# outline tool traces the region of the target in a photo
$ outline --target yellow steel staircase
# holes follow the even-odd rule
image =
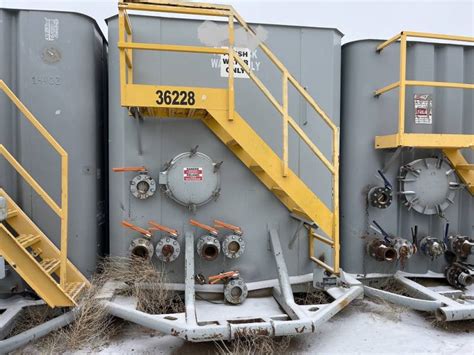
[[[42,299],[51,307],[64,307],[76,305],[77,298],[82,290],[90,285],[88,281],[74,266],[67,258],[67,154],[64,150],[13,93],[4,82],[0,80],[0,88],[32,124],[58,152],[61,156],[62,184],[61,208],[57,204],[9,152],[4,146],[0,144],[0,153],[61,219],[61,251],[57,248],[10,197],[4,190],[0,188],[0,197],[6,204],[6,212],[0,222],[0,254]]]
[[[339,130],[315,101],[289,72],[264,43],[260,43],[260,48],[271,60],[282,73],[282,104],[277,100],[234,50],[234,21],[252,35],[256,34],[231,6],[149,0],[119,2],[119,32],[121,99],[122,106],[128,107],[132,114],[139,117],[200,119],[256,176],[288,209],[296,217],[307,222],[310,240],[309,252],[311,260],[335,274],[339,273],[339,214],[338,210],[339,152]],[[133,50],[148,50],[229,55],[229,76],[227,88],[186,87],[133,84]],[[134,42],[131,21],[126,10],[163,12],[183,14],[228,17],[229,47],[221,48],[143,43]],[[240,65],[282,116],[283,147],[282,158],[265,142],[235,110],[234,97],[234,61]],[[332,176],[332,206],[328,207],[288,166],[288,129],[293,128],[299,137],[321,161]],[[333,154],[331,161],[327,159],[288,113],[288,85],[293,86],[303,97],[328,126],[332,130]],[[332,247],[332,265],[314,256],[314,239]],[[318,227],[324,235],[315,232]]]
[[[453,36],[449,35],[403,31],[386,41],[377,46],[376,51],[380,53],[385,48],[393,43],[400,41],[400,76],[398,81],[375,91],[374,94],[377,97],[395,88],[399,88],[398,131],[396,134],[384,136],[377,136],[375,140],[375,145],[376,149],[388,149],[402,147],[411,147],[425,149],[440,149],[452,165],[470,193],[474,196],[474,164],[469,164],[463,155],[461,150],[468,149],[474,149],[474,134],[418,134],[405,132],[405,109],[406,99],[405,95],[407,86],[427,87],[452,88],[470,90],[474,89],[474,83],[465,83],[430,81],[409,80],[406,78],[407,56],[407,39],[410,37],[465,42],[474,42],[474,37],[460,36]]]

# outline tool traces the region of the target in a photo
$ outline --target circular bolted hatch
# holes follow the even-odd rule
[[[217,198],[220,192],[220,164],[216,164],[210,157],[203,153],[190,151],[180,154],[174,158],[172,160],[164,171],[160,172],[160,184],[165,185],[165,193],[171,198],[180,204],[193,209],[203,205]]]
[[[445,160],[434,158],[426,158],[424,159],[419,159],[401,167],[400,186],[400,194],[404,197],[406,206],[422,214],[429,215],[440,215],[454,202],[456,191],[460,186],[457,176],[451,166]]]

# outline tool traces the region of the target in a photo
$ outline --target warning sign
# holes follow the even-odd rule
[[[251,50],[248,48],[239,48],[235,47],[234,49],[238,54],[239,56],[245,63],[249,68],[252,68],[251,61]],[[225,55],[221,55],[220,62],[221,60],[220,67],[220,71],[221,77],[229,77],[229,59],[227,54],[223,54]],[[249,77],[242,67],[234,60],[234,77],[237,78],[249,78]]]
[[[203,170],[202,168],[194,167],[186,167],[184,168],[183,169],[183,175],[184,181],[202,181],[203,179]]]
[[[432,96],[429,94],[414,94],[414,100],[415,124],[432,124]]]

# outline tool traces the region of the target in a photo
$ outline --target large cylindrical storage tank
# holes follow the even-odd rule
[[[120,96],[118,34],[118,18],[108,19],[109,37],[109,167],[145,166],[157,186],[155,194],[147,199],[137,199],[130,190],[134,184],[133,179],[138,173],[110,173],[109,185],[110,231],[110,250],[112,255],[129,255],[132,242],[139,234],[122,226],[121,221],[126,220],[143,228],[149,228],[148,222],[153,221],[178,230],[181,253],[177,259],[164,264],[155,253],[152,259],[156,265],[165,265],[170,281],[182,283],[184,279],[184,231],[192,231],[198,239],[206,231],[189,225],[190,218],[210,226],[216,219],[241,227],[244,232],[245,252],[237,259],[230,259],[221,251],[215,260],[209,261],[198,254],[199,242],[195,246],[195,272],[207,276],[234,269],[239,270],[245,281],[258,281],[277,278],[277,270],[274,256],[269,245],[269,228],[277,227],[290,275],[299,275],[311,273],[315,265],[309,258],[307,230],[299,227],[299,222],[291,218],[288,210],[201,120],[182,119],[133,119],[125,108],[121,107]],[[340,45],[342,33],[333,29],[270,25],[259,26],[265,42],[335,122],[339,126],[340,66]],[[134,51],[134,83],[145,84],[227,88],[227,78],[221,69],[221,55],[166,52]],[[198,153],[204,154],[220,165],[220,185],[216,198],[194,209],[184,206],[160,190],[160,171],[165,170],[168,162],[175,162],[192,152],[196,146]],[[134,42],[218,47],[219,36],[212,36],[220,31],[226,36],[226,24],[208,23],[198,20],[137,16],[131,16]],[[236,93],[236,110],[280,157],[282,148],[282,115],[277,112],[249,77],[235,77]],[[289,143],[289,166],[331,209],[331,176],[295,133],[290,130]],[[295,91],[289,89],[290,114],[330,160],[332,144],[330,131]],[[277,98],[281,98],[282,90],[281,73],[255,43],[236,43],[248,58],[251,68]],[[331,264],[331,252],[329,248],[317,250],[318,255],[326,253],[326,261]],[[156,250],[163,234],[155,233],[151,241]],[[248,37],[240,36],[240,42]]]
[[[398,88],[374,98],[374,91],[399,80],[400,60],[400,43],[394,43],[379,53],[375,49],[383,41],[363,40],[343,45],[342,53],[341,166],[341,206],[342,266],[345,271],[356,273],[392,273],[399,269],[415,273],[425,273],[429,270],[440,273],[444,272],[446,260],[440,248],[437,258],[426,255],[422,241],[427,236],[443,242],[448,224],[448,235],[458,235],[472,237],[474,230],[474,199],[467,189],[459,187],[460,180],[457,173],[451,173],[452,166],[440,149],[410,148],[375,150],[375,137],[394,134],[398,132]],[[474,131],[474,94],[472,90],[409,86],[406,91],[405,133],[435,133],[472,135]],[[436,82],[474,83],[474,48],[470,46],[414,42],[408,42],[407,55],[407,79]],[[375,226],[374,220],[390,235],[413,242],[413,232],[417,231],[418,252],[408,260],[395,262],[378,261],[368,255],[367,244],[373,237],[382,238],[370,225]],[[393,187],[393,195],[387,207],[384,200],[381,205],[374,204],[367,198],[373,187],[384,187],[384,182],[377,170],[382,172]],[[414,108],[421,103],[428,103],[429,116],[424,122]],[[468,162],[472,162],[474,157],[470,149],[463,152]],[[414,194],[418,196],[416,201],[405,198]],[[441,178],[438,184],[427,175]],[[411,168],[416,176],[406,173]]]
[[[105,184],[107,173],[105,156],[107,100],[106,92],[107,78],[107,43],[94,20],[81,14],[57,12],[0,9],[0,77],[67,152],[69,157],[69,211],[68,256],[72,263],[86,275],[91,275],[95,270],[98,256],[101,252],[106,228]],[[61,168],[59,155],[14,106],[4,93],[0,91],[0,141],[54,200],[60,207],[61,203]],[[60,233],[60,219],[2,157],[0,173],[0,183],[5,190],[48,237],[59,247]],[[1,280],[2,291],[21,290],[22,286],[9,284],[6,280]]]

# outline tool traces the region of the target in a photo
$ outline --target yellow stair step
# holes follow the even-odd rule
[[[57,270],[60,264],[60,260],[59,259],[49,258],[47,259],[43,259],[40,263],[41,267],[49,274],[50,274]]]
[[[9,209],[7,213],[7,220],[14,217],[18,216],[18,211],[14,209]]]
[[[230,147],[236,146],[240,145],[238,143],[235,139],[230,139],[232,140],[227,141],[225,144]]]
[[[474,164],[458,164],[457,166],[456,164],[456,169],[463,170],[474,170]]]
[[[82,282],[69,282],[71,283],[67,283],[65,288],[64,290],[72,299],[76,299],[76,298],[85,287],[86,285],[86,283]]]
[[[263,168],[259,165],[255,163],[253,163],[249,165],[249,169],[254,172],[262,172],[264,171]]]
[[[17,241],[23,246],[21,247],[27,248],[32,245],[33,245],[41,240],[41,236],[39,235],[25,234],[23,234],[17,237]]]
[[[286,193],[281,187],[277,186],[272,186],[274,187],[271,187],[272,192],[279,194],[286,194]]]

